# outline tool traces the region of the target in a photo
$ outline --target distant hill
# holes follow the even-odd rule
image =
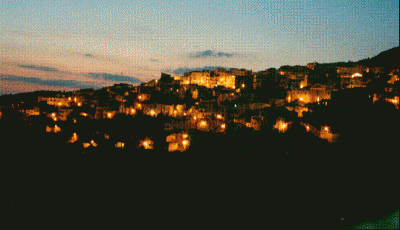
[[[400,51],[400,47],[394,47],[394,48],[384,51],[375,56],[371,58],[361,60],[357,62],[359,64],[371,67],[382,67],[395,68],[399,68],[400,64],[400,60],[399,55]]]

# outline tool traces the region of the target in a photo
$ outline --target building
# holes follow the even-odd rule
[[[287,102],[295,101],[297,100],[305,104],[310,103],[320,102],[322,100],[329,100],[331,99],[331,95],[332,89],[326,86],[318,84],[315,85],[311,87],[310,86],[304,87],[300,89],[293,89],[288,91],[286,101],[287,99]]]
[[[208,88],[213,88],[217,86],[223,86],[227,88],[234,89],[236,84],[235,80],[236,76],[222,70],[215,70],[217,71],[212,71],[194,72],[186,73],[183,77],[179,77],[182,85],[194,84],[204,86]]]

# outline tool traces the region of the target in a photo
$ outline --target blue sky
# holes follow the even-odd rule
[[[206,66],[219,66],[250,69],[257,72],[271,67],[278,68],[283,65],[305,65],[312,62],[358,61],[399,45],[399,2],[392,0],[379,1],[375,0],[343,1],[307,0],[241,1],[237,0],[223,1],[183,1],[179,0],[163,1],[89,1],[85,0],[51,1],[9,1],[3,0],[1,4],[0,25],[1,32],[0,41],[0,94],[22,91],[23,86],[29,90],[42,87],[39,83],[59,81],[65,84],[65,90],[77,89],[80,82],[84,88],[91,84],[94,88],[112,85],[117,82],[146,82],[155,78],[159,78],[162,71],[184,68],[196,68]],[[112,78],[93,78],[93,76],[115,76]],[[15,85],[16,78],[21,87]],[[56,87],[63,88],[59,83]]]

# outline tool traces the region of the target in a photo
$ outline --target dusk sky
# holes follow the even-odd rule
[[[98,88],[119,83],[136,84],[160,77],[161,72],[173,73],[177,68],[195,68],[207,66],[217,66],[248,69],[258,71],[273,67],[278,68],[283,65],[305,65],[311,62],[324,63],[342,61],[355,61],[374,56],[383,51],[399,45],[399,0],[271,0],[267,1],[235,0],[224,1],[192,0],[144,1],[46,0],[37,1],[11,0],[1,0],[0,21],[0,94],[10,94],[40,90],[75,90],[83,88]]]

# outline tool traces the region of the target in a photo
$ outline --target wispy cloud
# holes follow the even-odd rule
[[[64,87],[81,88],[79,89],[86,88],[92,88],[96,86],[87,82],[84,82],[72,80],[43,80],[39,78],[33,77],[25,77],[10,75],[0,75],[0,79],[3,80],[21,82],[25,82],[30,83],[47,86]]]
[[[32,69],[44,71],[51,72],[61,72],[58,69],[44,66],[30,65],[18,65],[19,67]]]
[[[88,58],[92,59],[96,59],[102,61],[115,61],[115,59],[102,55],[100,55],[89,53],[75,52],[74,54],[79,56]]]
[[[201,51],[190,54],[189,53],[189,57],[196,58],[216,57],[226,57],[230,58],[236,55],[235,53],[218,52],[216,51],[211,50],[207,50],[205,51]]]
[[[111,74],[105,73],[89,73],[85,75],[87,76],[96,79],[105,80],[115,82],[123,82],[138,83],[142,83],[142,81],[136,78],[128,76]]]

